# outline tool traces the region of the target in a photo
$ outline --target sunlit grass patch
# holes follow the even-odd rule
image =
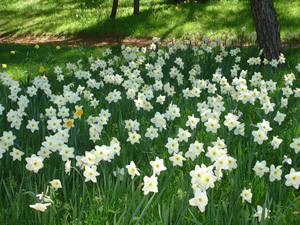
[[[129,0],[119,1],[119,6],[116,18],[112,20],[109,18],[113,1],[106,1],[100,0],[88,1],[66,0],[60,1],[38,0],[25,1],[15,0],[11,1],[3,0],[0,4],[0,34],[4,35],[57,36],[66,35],[64,36],[85,35],[147,37],[158,36],[165,39],[171,34],[175,35],[178,39],[185,35],[183,34],[201,32],[210,35],[220,36],[232,29],[234,35],[238,34],[242,27],[247,27],[247,32],[251,33],[255,31],[250,5],[248,1],[210,1],[205,4],[199,3],[171,4],[168,1],[140,0],[140,15],[133,15],[133,1]],[[278,15],[282,38],[287,39],[299,38],[299,29],[298,25],[300,21],[299,12],[300,6],[298,1],[282,1],[274,1],[276,11]]]

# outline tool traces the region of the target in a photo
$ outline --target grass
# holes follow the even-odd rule
[[[176,96],[168,96],[165,104],[161,106],[152,102],[155,111],[136,110],[133,101],[126,98],[125,90],[122,86],[106,83],[104,88],[96,89],[88,88],[85,81],[77,79],[66,71],[65,64],[69,62],[75,63],[82,58],[83,70],[90,71],[93,79],[99,82],[104,79],[99,76],[99,71],[94,72],[90,70],[89,56],[107,61],[114,56],[121,57],[111,66],[121,75],[121,65],[128,65],[131,60],[125,59],[120,46],[109,46],[114,51],[112,55],[104,57],[102,53],[109,47],[70,47],[64,44],[59,51],[55,45],[42,45],[36,50],[33,45],[0,45],[0,63],[7,63],[7,68],[1,70],[20,80],[21,94],[25,93],[27,87],[33,85],[29,81],[35,76],[45,74],[37,72],[42,64],[45,68],[53,93],[58,95],[63,93],[64,85],[73,84],[74,91],[80,85],[86,87],[100,103],[96,108],[91,107],[89,101],[82,95],[78,103],[84,107],[83,118],[75,120],[75,127],[71,129],[68,145],[75,147],[77,155],[83,155],[94,148],[95,144],[108,144],[114,136],[121,142],[121,155],[114,158],[111,163],[101,161],[96,170],[100,173],[96,184],[84,181],[83,171],[77,167],[68,176],[64,171],[64,163],[57,152],[53,152],[50,158],[44,160],[44,167],[36,174],[25,169],[25,158],[38,151],[46,137],[53,134],[47,127],[47,122],[39,116],[49,105],[56,106],[43,91],[39,90],[38,95],[31,97],[20,130],[10,128],[10,123],[1,117],[0,134],[11,129],[17,137],[14,146],[26,152],[21,162],[13,161],[7,152],[3,154],[0,166],[0,194],[2,201],[0,209],[0,221],[4,224],[18,224],[22,223],[35,224],[248,224],[259,224],[253,215],[258,204],[272,210],[270,219],[263,220],[260,224],[297,224],[300,218],[292,213],[299,210],[299,200],[294,200],[300,193],[292,187],[285,187],[283,175],[281,181],[270,182],[267,175],[260,179],[255,174],[252,169],[256,161],[266,160],[268,166],[281,164],[283,156],[287,154],[293,158],[292,166],[284,164],[284,175],[290,172],[290,166],[299,171],[299,157],[289,146],[292,139],[300,136],[299,115],[299,99],[289,97],[288,108],[280,108],[280,112],[287,113],[286,121],[280,126],[273,121],[274,116],[279,107],[281,94],[280,87],[284,86],[284,75],[293,71],[296,76],[293,89],[300,86],[299,73],[295,71],[295,67],[299,62],[300,52],[293,48],[285,48],[286,64],[276,69],[269,66],[249,66],[247,62],[248,57],[257,56],[259,51],[256,47],[240,47],[242,51],[240,67],[248,70],[248,82],[254,72],[261,72],[264,80],[273,80],[277,82],[278,87],[275,93],[268,93],[272,102],[276,103],[276,111],[265,115],[258,100],[255,105],[238,103],[230,95],[221,95],[219,86],[217,93],[224,97],[225,113],[240,111],[244,114],[238,120],[246,124],[246,137],[236,136],[223,125],[224,119],[222,114],[220,123],[222,125],[217,134],[206,132],[202,122],[192,133],[190,143],[196,140],[205,144],[205,149],[219,137],[224,139],[228,147],[228,154],[237,159],[238,168],[230,172],[224,170],[224,178],[216,182],[215,188],[206,190],[209,201],[203,214],[197,207],[189,206],[189,201],[193,196],[189,172],[202,163],[212,165],[211,161],[203,154],[194,161],[188,160],[184,163],[184,167],[173,167],[165,147],[168,137],[176,137],[179,127],[184,127],[188,116],[192,114],[200,118],[199,112],[195,111],[197,102],[206,101],[208,96],[217,96],[203,91],[199,98],[183,98],[182,89],[191,86],[187,80],[183,85],[179,85],[176,79],[171,79],[168,75],[177,57],[181,57],[186,65],[182,72],[186,77],[192,65],[199,63],[202,69],[201,78],[210,80],[217,67],[222,68],[223,74],[231,84],[230,70],[235,63],[233,57],[227,56],[221,64],[216,64],[213,57],[221,51],[217,47],[213,53],[195,57],[191,48],[184,50],[179,49],[167,59],[163,69],[165,75],[162,82],[168,82],[176,88]],[[168,129],[161,131],[158,139],[151,140],[144,137],[147,128],[151,125],[150,121],[156,111],[164,112],[171,102],[180,107],[181,117],[168,122]],[[159,178],[159,192],[144,196],[140,185],[143,181],[142,177],[152,173],[149,162],[157,156],[163,158],[168,170],[162,172]],[[112,115],[101,134],[101,139],[94,144],[89,139],[89,127],[85,121],[90,115],[97,116],[101,109],[108,109]],[[38,201],[35,195],[46,191],[51,179],[60,179],[63,187],[55,192],[53,188],[48,188],[48,194],[54,202],[44,213],[35,211],[28,206]],[[254,142],[250,131],[257,129],[252,125],[261,122],[263,118],[271,122],[272,129],[269,140],[260,145]],[[137,119],[141,124],[139,132],[142,136],[141,143],[132,145],[126,141],[128,134],[124,127],[125,119]],[[126,171],[123,182],[111,172],[127,165],[132,159],[142,171],[142,176],[131,180]],[[8,99],[9,87],[0,84],[0,102],[5,108],[4,114],[11,109],[18,108],[17,104]],[[121,101],[109,104],[104,98],[115,89],[120,90],[123,97]],[[241,202],[240,194],[244,187],[251,188],[253,193],[252,204]],[[32,134],[26,127],[26,121],[32,118],[40,121],[40,130]],[[269,143],[271,136],[279,135],[284,141],[278,150],[273,150]],[[63,68],[65,79],[62,83],[55,80],[53,69],[58,65]],[[153,84],[154,80],[149,78],[145,66],[141,65],[139,69],[146,84]],[[181,142],[180,151],[185,152],[189,147],[189,143]],[[157,59],[145,54],[147,62],[155,64]],[[68,103],[67,107],[73,112],[74,104]],[[155,97],[166,92],[154,91]],[[168,51],[168,47],[162,47],[162,51]],[[75,167],[75,159],[72,159],[72,167]],[[228,51],[237,47],[231,46]],[[16,51],[14,55],[9,52]]]
[[[84,112],[83,117],[74,121],[75,127],[70,129],[67,144],[75,148],[76,155],[82,155],[93,149],[95,145],[108,145],[114,136],[121,142],[121,154],[109,162],[102,161],[97,166],[97,170],[100,174],[96,184],[86,181],[82,170],[75,166],[76,160],[72,159],[72,167],[70,175],[65,174],[65,166],[58,152],[51,153],[51,157],[44,160],[44,167],[36,174],[25,169],[25,158],[37,153],[46,137],[54,134],[47,126],[47,119],[40,115],[50,106],[58,108],[41,89],[36,96],[31,97],[20,129],[10,128],[11,124],[6,119],[5,115],[10,109],[15,110],[20,107],[8,98],[10,88],[0,83],[0,104],[6,108],[0,118],[0,135],[11,129],[16,137],[13,147],[18,148],[25,153],[21,162],[13,161],[7,150],[0,160],[0,224],[115,224],[233,224],[299,224],[300,218],[294,212],[300,213],[299,191],[284,185],[285,177],[292,167],[299,171],[299,155],[288,145],[300,135],[300,111],[299,98],[290,97],[287,108],[280,108],[281,89],[284,85],[284,75],[294,71],[296,78],[292,90],[300,87],[299,72],[295,71],[295,66],[299,63],[300,52],[292,46],[293,42],[283,50],[287,62],[278,68],[267,66],[249,66],[246,59],[258,55],[259,50],[253,45],[246,47],[237,42],[227,48],[228,51],[237,47],[241,48],[241,57],[240,68],[248,70],[247,84],[252,91],[249,81],[254,72],[261,72],[264,80],[273,80],[277,82],[277,88],[274,93],[268,92],[271,101],[276,103],[275,111],[267,114],[262,110],[259,100],[254,104],[243,104],[228,94],[221,93],[217,83],[217,94],[211,94],[203,89],[200,97],[184,99],[181,89],[193,86],[187,79],[192,66],[199,63],[203,72],[198,78],[210,80],[217,68],[221,68],[224,75],[232,86],[231,68],[235,62],[235,57],[227,56],[220,65],[215,62],[214,57],[221,52],[218,47],[211,53],[195,56],[191,47],[184,50],[178,49],[168,58],[163,54],[166,63],[163,67],[164,76],[162,81],[175,87],[176,95],[167,97],[164,105],[155,104],[155,98],[161,94],[166,95],[165,91],[154,91],[154,97],[151,102],[155,108],[151,111],[136,110],[134,101],[126,98],[125,89],[120,85],[105,83],[102,89],[89,88],[85,80],[79,80],[66,69],[66,63],[81,63],[84,71],[89,71],[97,82],[104,81],[97,71],[90,70],[89,56],[107,61],[114,56],[120,56],[111,66],[117,74],[122,74],[121,65],[129,65],[131,60],[126,57],[120,46],[90,47],[70,47],[67,42],[57,50],[55,45],[40,45],[38,50],[32,45],[0,44],[0,64],[7,64],[6,69],[0,68],[0,72],[6,72],[16,80],[20,81],[20,95],[26,95],[26,90],[34,77],[46,75],[50,83],[53,94],[61,95],[68,84],[75,93],[79,85],[83,86],[101,103],[95,108],[91,107],[89,99],[83,93],[76,104],[83,106]],[[62,1],[36,1],[2,0],[0,4],[0,33],[5,35],[54,36],[83,34],[88,35],[103,35],[139,37],[158,36],[165,38],[172,34],[178,37],[199,31],[217,38],[232,29],[231,38],[239,37],[241,27],[246,26],[248,32],[254,31],[251,14],[247,1],[224,1],[205,4],[189,4],[171,5],[161,1],[150,1],[149,6],[142,1],[140,16],[132,16],[132,1],[121,1],[116,20],[108,20],[111,1]],[[207,190],[208,204],[202,214],[197,207],[189,206],[189,199],[194,197],[189,173],[197,165],[213,163],[203,153],[194,161],[188,160],[184,162],[184,167],[173,167],[165,147],[168,137],[176,137],[179,127],[186,129],[185,124],[189,115],[200,116],[196,108],[197,103],[218,95],[222,95],[225,108],[220,120],[221,127],[216,134],[206,131],[201,121],[187,143],[180,143],[180,151],[186,152],[192,142],[196,140],[204,143],[205,152],[218,137],[223,138],[228,148],[228,154],[237,159],[238,169],[223,172],[223,178],[215,183],[215,188]],[[288,31],[292,34],[299,32],[299,1],[274,1],[283,33]],[[164,113],[171,102],[180,108],[181,117],[168,122],[168,129],[162,131],[157,139],[151,140],[145,137],[146,128],[153,124],[150,121],[156,111]],[[158,156],[162,158],[168,169],[159,175],[158,193],[144,196],[142,189],[143,176],[151,176],[152,170],[148,163]],[[93,143],[89,138],[89,126],[86,121],[90,115],[97,116],[102,109],[108,109],[111,114],[108,124],[104,125],[100,140]],[[260,180],[252,169],[256,161],[266,160],[268,165],[283,165],[282,181],[270,182],[266,173]],[[233,135],[224,125],[224,115],[230,112],[237,114],[237,110],[244,113],[238,120],[246,125],[245,137]],[[251,133],[262,119],[269,120],[273,129],[268,136],[270,138],[261,145],[253,141]],[[136,119],[141,123],[139,132],[142,136],[140,143],[132,145],[126,141],[128,133],[124,127],[126,119]],[[115,177],[112,172],[118,168],[125,167],[132,159],[142,171],[142,175],[132,180],[126,171],[122,181],[120,175]],[[54,202],[45,212],[35,211],[28,206],[39,201],[35,195],[43,192],[48,194]],[[168,75],[173,66],[179,67],[174,62],[179,56],[183,59],[185,67],[181,71],[185,78],[183,85]],[[159,61],[157,56],[153,57],[146,53],[146,62],[138,67],[145,84],[153,84],[155,79],[149,78],[145,63],[155,64]],[[253,216],[258,204],[271,210],[270,219],[262,219],[261,223]],[[120,90],[123,98],[119,102],[109,104],[105,98],[112,90]],[[240,195],[244,188],[251,188],[253,194],[252,203],[242,203]],[[33,118],[40,121],[39,130],[32,134],[26,127],[27,121]],[[284,140],[279,149],[273,150],[269,142],[272,136],[277,135]],[[277,110],[288,115],[281,127],[273,120]],[[54,73],[55,66],[61,66],[64,72],[64,82],[58,82]],[[62,188],[55,191],[48,183],[53,179],[60,179]],[[283,155],[289,155],[293,160],[292,165],[282,163]],[[75,103],[67,103],[72,118]],[[108,47],[114,53],[109,56],[102,56]],[[168,47],[158,47],[167,53]],[[45,71],[39,73],[42,66]],[[143,55],[140,51],[137,56]]]
[[[60,46],[59,50],[55,49],[57,45],[40,45],[40,49],[36,49],[33,45],[5,44],[0,44],[0,65],[5,63],[8,67],[5,70],[9,75],[17,79],[26,80],[28,76],[33,77],[40,74],[45,74],[49,76],[53,75],[53,68],[58,65],[65,67],[64,66],[69,62],[76,62],[82,58],[84,64],[88,61],[89,56],[101,56],[102,52],[108,47],[112,48],[115,53],[118,54],[120,46],[105,46],[101,47],[89,46],[84,46],[70,47],[67,43]],[[279,68],[283,73],[290,71],[286,68],[292,68],[296,66],[300,57],[300,52],[291,46],[284,49],[284,54],[287,58],[288,67]],[[249,55],[255,51],[256,47],[245,48],[245,51],[249,51]],[[41,73],[39,71],[41,66],[44,67],[45,71]],[[15,54],[11,54],[11,51],[15,51]]]
[[[158,36],[164,39],[168,38],[171,34],[178,38],[180,38],[187,34],[195,34],[199,32],[218,37],[226,33],[230,30],[234,31],[233,38],[236,38],[235,34],[240,33],[241,27],[247,27],[247,32],[255,32],[249,1],[212,1],[206,4],[195,3],[169,4],[164,0],[141,0],[140,15],[133,15],[132,2],[131,0],[120,1],[116,19],[113,20],[109,19],[112,1],[94,0],[81,1],[77,0],[32,0],[28,1],[18,0],[2,0],[0,4],[0,35],[35,36],[65,36],[69,37],[79,35],[90,35],[106,37],[106,36],[123,37],[147,37]],[[300,8],[300,3],[296,0],[282,0],[274,2],[281,29],[281,35],[284,39],[299,38]]]
[[[20,79],[26,80],[28,76],[32,77],[38,75],[40,67],[43,66],[45,70],[44,74],[49,75],[53,74],[53,68],[58,65],[64,65],[69,62],[79,61],[77,60],[83,59],[83,62],[87,62],[87,58],[92,55],[101,55],[102,51],[108,47],[90,47],[86,46],[78,47],[69,47],[66,45],[60,45],[61,49],[59,50],[56,49],[56,45],[41,45],[39,49],[37,49],[32,45],[31,45],[0,44],[0,64],[7,64],[8,66],[6,70],[10,75],[16,77]],[[11,54],[11,51],[15,51],[15,54]],[[112,46],[111,46],[113,48],[117,48]]]

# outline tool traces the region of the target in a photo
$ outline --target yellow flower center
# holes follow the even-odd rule
[[[74,124],[73,123],[71,120],[68,120],[66,123],[67,126],[70,127]]]
[[[80,108],[78,109],[77,109],[76,113],[78,116],[82,116],[83,112],[84,111]]]

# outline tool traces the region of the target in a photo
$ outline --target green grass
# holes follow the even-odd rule
[[[25,169],[25,158],[38,151],[45,137],[53,133],[47,130],[47,122],[39,117],[49,105],[56,107],[40,89],[38,95],[31,98],[20,130],[12,129],[17,138],[13,145],[26,153],[21,162],[17,161],[13,162],[8,152],[4,153],[0,165],[0,224],[7,224],[44,224],[200,224],[258,224],[257,219],[253,218],[254,210],[258,204],[263,205],[272,210],[271,217],[259,224],[297,224],[300,218],[292,212],[299,211],[299,201],[294,200],[299,194],[298,190],[284,185],[285,176],[293,166],[299,172],[299,156],[289,146],[292,139],[300,136],[299,113],[299,99],[290,96],[288,107],[279,110],[287,115],[285,122],[280,126],[272,120],[279,107],[281,93],[279,88],[283,86],[284,75],[293,71],[296,76],[293,89],[300,87],[299,72],[295,72],[295,66],[299,63],[300,53],[296,48],[285,48],[286,64],[276,69],[269,66],[248,66],[247,61],[248,57],[257,56],[259,51],[256,47],[241,47],[241,69],[248,69],[248,82],[254,72],[261,71],[264,80],[275,80],[278,84],[277,92],[269,94],[272,102],[277,104],[274,112],[265,115],[258,100],[255,105],[238,103],[229,95],[223,95],[226,110],[223,114],[238,110],[244,113],[238,120],[246,124],[246,137],[236,136],[222,125],[217,134],[207,133],[202,121],[193,133],[190,142],[197,140],[205,144],[205,149],[218,137],[223,138],[228,147],[228,153],[238,160],[238,168],[230,172],[224,170],[224,178],[216,183],[216,188],[207,190],[209,202],[203,214],[198,208],[189,205],[189,201],[193,196],[189,172],[197,165],[213,163],[203,153],[194,162],[187,160],[182,167],[173,167],[165,147],[168,137],[176,137],[179,127],[184,127],[187,117],[193,113],[200,118],[199,112],[195,111],[197,103],[206,100],[208,96],[217,96],[203,91],[199,98],[184,99],[181,90],[190,86],[186,79],[184,87],[168,76],[176,58],[181,57],[186,65],[182,72],[187,77],[191,66],[197,63],[201,65],[202,72],[199,78],[210,80],[217,67],[221,67],[224,75],[231,83],[230,70],[234,63],[234,57],[227,56],[222,64],[214,63],[214,56],[220,52],[218,47],[213,53],[195,57],[192,49],[178,50],[167,59],[163,70],[165,74],[163,82],[170,82],[176,89],[176,96],[167,98],[166,103],[161,106],[153,103],[155,110],[148,112],[143,110],[137,111],[132,100],[126,99],[123,87],[109,84],[98,90],[88,88],[83,80],[79,80],[67,72],[65,64],[69,62],[75,63],[82,58],[83,69],[91,72],[93,78],[99,81],[103,80],[98,71],[93,73],[87,60],[91,56],[107,60],[115,56],[121,57],[111,66],[121,75],[120,66],[130,63],[121,54],[120,46],[111,46],[113,53],[110,57],[103,57],[102,53],[106,47],[71,47],[62,45],[60,50],[56,50],[55,45],[42,45],[36,50],[33,45],[0,45],[0,64],[7,63],[7,69],[0,69],[21,80],[21,94],[25,93],[27,87],[32,85],[26,78],[45,74],[38,72],[40,65],[44,66],[54,94],[61,94],[64,86],[73,83],[75,91],[78,85],[84,86],[93,93],[95,98],[101,101],[98,108],[91,107],[88,100],[82,96],[79,104],[84,106],[83,118],[75,120],[75,127],[71,129],[68,145],[76,147],[76,155],[81,155],[93,149],[95,144],[89,141],[89,128],[85,121],[89,115],[97,116],[101,109],[109,109],[112,115],[107,125],[105,125],[98,145],[108,144],[113,136],[121,142],[121,154],[111,162],[101,162],[96,170],[100,173],[96,184],[84,181],[83,171],[78,168],[71,170],[70,176],[64,173],[64,163],[57,152],[52,153],[50,158],[44,160],[44,167],[36,174]],[[164,112],[170,103],[178,105],[181,109],[181,117],[168,122],[168,129],[161,132],[159,138],[152,141],[144,137],[146,128],[150,126],[150,120],[156,111]],[[150,161],[156,156],[163,158],[168,170],[161,173],[159,177],[159,193],[144,196],[140,186],[144,175],[151,175]],[[259,179],[252,170],[256,160],[267,160],[267,165],[280,165],[284,154],[294,158],[291,166],[284,164],[282,180],[270,183],[267,175]],[[50,181],[55,178],[61,180],[63,188],[56,191],[49,189],[48,193],[55,202],[44,213],[35,211],[28,206],[38,201],[34,195],[46,191]],[[251,133],[256,123],[261,122],[263,118],[270,121],[273,129],[267,141],[260,145],[254,142]],[[126,141],[128,135],[123,125],[125,119],[137,119],[141,124],[139,132],[142,136],[140,144],[132,145]],[[113,176],[112,171],[129,163],[133,159],[143,174],[132,181],[126,171],[123,182]],[[0,83],[0,102],[5,108],[4,114],[18,105],[8,99],[9,88]],[[123,98],[120,102],[108,104],[105,98],[114,88],[122,91]],[[33,134],[26,128],[27,120],[32,118],[40,120],[40,131]],[[240,194],[244,187],[251,188],[253,193],[252,203],[242,203]],[[273,150],[269,143],[270,137],[277,135],[285,140],[278,150]],[[61,84],[55,80],[53,68],[58,65],[62,67],[65,75],[65,79]],[[11,129],[4,116],[0,116],[0,134]],[[146,84],[153,84],[154,80],[148,78],[144,64],[138,67]],[[179,151],[186,152],[190,144],[182,142]],[[147,62],[155,64],[156,60],[145,54]],[[67,107],[72,111],[75,104],[68,103]],[[165,92],[155,91],[155,97]],[[72,158],[72,166],[75,167],[75,160]],[[228,51],[237,46],[229,46]],[[224,121],[222,114],[220,125]],[[164,46],[162,51],[169,51]],[[17,54],[11,55],[13,49]]]
[[[40,49],[35,49],[34,45],[5,44],[0,44],[0,66],[5,63],[8,67],[5,70],[9,75],[17,79],[26,80],[28,76],[33,77],[41,74],[45,74],[49,76],[53,75],[54,67],[58,65],[65,67],[66,63],[71,62],[76,62],[80,59],[82,59],[84,63],[88,62],[88,56],[101,56],[103,50],[109,47],[117,54],[120,52],[119,47],[121,46],[105,46],[101,47],[89,46],[83,46],[71,47],[67,44],[60,45],[61,49],[57,50],[55,45],[40,45]],[[290,68],[295,67],[299,61],[300,57],[300,53],[297,48],[291,46],[284,49],[283,53],[287,58],[288,67],[278,68],[283,73],[288,73]],[[256,47],[245,47],[244,50],[249,55],[257,52]],[[45,72],[40,73],[39,70],[42,65],[45,69]],[[11,54],[11,51],[15,51],[15,54]],[[246,65],[246,61],[242,62]]]
[[[158,36],[165,39],[171,34],[178,38],[190,33],[195,34],[199,32],[217,37],[219,37],[230,30],[233,31],[233,37],[240,33],[242,27],[247,27],[247,33],[255,31],[249,1],[212,1],[205,4],[195,3],[169,4],[164,0],[141,0],[140,15],[133,15],[132,0],[124,0],[120,1],[116,19],[113,20],[109,19],[112,1],[105,0],[88,0],[84,2],[80,0],[32,0],[28,1],[18,0],[2,0],[0,4],[0,35],[39,36],[57,36],[92,35],[105,37],[112,36],[121,38],[126,36],[133,37],[147,37]],[[274,1],[281,29],[281,37],[290,39],[292,37],[299,38],[300,8],[300,2],[296,0],[282,0],[278,1]],[[286,33],[289,33],[288,38]]]
[[[76,147],[76,155],[81,155],[95,147],[89,139],[89,130],[85,120],[90,115],[96,116],[101,109],[108,109],[112,114],[111,118],[101,134],[101,140],[95,144],[108,144],[112,137],[117,137],[121,144],[121,155],[110,162],[101,162],[97,169],[100,174],[96,184],[84,181],[83,171],[78,168],[71,170],[70,176],[64,173],[64,164],[56,151],[45,162],[45,166],[36,174],[25,169],[25,158],[38,151],[46,136],[52,134],[47,129],[46,120],[40,121],[40,131],[33,134],[25,128],[27,120],[34,118],[38,119],[49,105],[55,106],[42,91],[32,98],[20,130],[12,129],[17,138],[14,146],[22,150],[26,153],[21,162],[13,162],[7,151],[0,161],[0,224],[137,224],[259,224],[253,216],[257,205],[263,205],[272,210],[270,219],[263,220],[260,224],[298,224],[300,219],[293,212],[299,211],[300,203],[294,199],[299,195],[299,191],[284,185],[285,177],[291,167],[299,171],[299,153],[295,154],[289,147],[292,139],[300,136],[300,110],[299,99],[290,97],[288,107],[280,110],[288,115],[285,121],[280,127],[273,121],[274,113],[264,114],[259,102],[254,105],[237,103],[228,95],[223,95],[227,113],[237,109],[245,114],[239,119],[247,125],[245,138],[235,136],[222,125],[217,134],[207,133],[202,123],[192,135],[191,141],[198,140],[205,144],[205,149],[218,137],[224,138],[230,155],[238,159],[238,168],[230,172],[224,170],[224,178],[216,183],[216,187],[207,191],[209,202],[203,214],[198,208],[189,205],[189,201],[193,196],[189,172],[198,164],[204,163],[209,166],[211,162],[203,154],[193,162],[188,159],[182,168],[172,166],[164,147],[168,137],[175,137],[179,127],[184,127],[188,115],[194,114],[199,118],[199,113],[195,111],[196,104],[210,96],[205,90],[198,99],[184,99],[181,92],[183,87],[167,75],[177,57],[181,57],[186,64],[182,72],[186,77],[191,66],[196,63],[200,63],[202,71],[201,78],[210,80],[217,67],[221,67],[225,77],[231,82],[230,70],[234,62],[234,57],[227,57],[222,64],[216,64],[213,57],[219,52],[218,48],[211,54],[194,57],[191,49],[187,47],[187,51],[177,50],[162,69],[166,75],[162,81],[169,82],[176,87],[177,94],[173,97],[168,97],[165,106],[155,105],[155,111],[149,112],[134,110],[134,102],[125,98],[123,87],[107,84],[101,90],[89,89],[100,102],[99,108],[91,108],[87,99],[82,96],[80,104],[84,106],[83,118],[75,121],[75,128],[71,130],[68,145]],[[241,27],[246,26],[248,32],[254,31],[251,14],[247,1],[224,1],[205,4],[191,4],[169,5],[160,0],[160,4],[147,5],[142,1],[141,14],[137,17],[132,15],[131,1],[121,1],[116,20],[108,20],[111,1],[87,1],[84,6],[81,1],[36,1],[2,0],[0,4],[0,34],[32,35],[48,35],[52,36],[84,34],[88,35],[146,37],[154,35],[165,39],[171,34],[180,37],[200,31],[206,34],[224,38],[229,29],[233,30],[232,39],[239,35]],[[40,45],[40,49],[35,49],[33,45],[0,44],[0,64],[7,64],[7,69],[0,68],[0,72],[6,72],[21,83],[21,93],[24,94],[33,77],[45,74],[49,79],[53,93],[61,95],[64,85],[71,83],[76,87],[85,83],[66,71],[66,62],[76,63],[80,58],[84,70],[90,70],[89,57],[108,59],[116,55],[121,57],[112,67],[121,75],[120,66],[129,64],[121,55],[121,46],[89,47],[70,47],[66,41],[58,51],[55,45]],[[300,51],[293,47],[293,42],[282,51],[286,57],[286,64],[276,69],[269,66],[248,66],[247,61],[248,57],[257,56],[259,51],[254,45],[249,47],[241,46],[236,42],[226,50],[239,46],[242,50],[240,67],[248,70],[248,79],[254,72],[261,71],[264,80],[273,80],[277,82],[277,92],[268,94],[278,110],[280,102],[279,88],[284,85],[284,75],[294,71],[296,78],[293,88],[300,87],[299,72],[295,72],[295,67],[300,61]],[[169,123],[168,130],[161,132],[160,138],[153,141],[144,137],[145,129],[151,125],[150,120],[156,111],[164,112],[169,103],[177,104],[181,109],[181,117]],[[283,33],[288,32],[299,33],[299,1],[274,1]],[[266,159],[268,164],[280,165],[284,154],[293,157],[293,163],[290,167],[285,163],[282,181],[269,182],[267,174],[260,180],[252,171],[255,161]],[[168,170],[161,173],[159,177],[159,193],[144,196],[140,186],[143,181],[142,176],[151,174],[149,163],[156,156],[163,158]],[[269,144],[270,138],[261,145],[254,142],[251,133],[255,124],[263,119],[270,121],[273,129],[269,137],[277,135],[284,140],[279,150],[273,150]],[[46,191],[50,181],[55,178],[61,180],[63,188],[56,191],[50,188],[47,194],[55,201],[43,214],[32,209],[28,206],[37,202],[36,194]],[[141,124],[140,133],[142,137],[140,144],[132,145],[126,142],[128,135],[124,127],[124,119],[137,119]],[[134,160],[143,173],[132,181],[126,171],[123,181],[113,176],[112,171],[119,167],[124,167],[130,160]],[[7,98],[9,88],[0,83],[0,102],[5,108],[5,114],[18,105]],[[108,93],[116,88],[122,92],[123,98],[121,102],[109,104],[104,100]],[[244,187],[251,188],[253,193],[252,204],[241,202],[240,193]],[[66,76],[62,84],[56,81],[53,71],[55,66],[61,66]],[[4,116],[0,116],[0,135],[11,128]],[[144,65],[139,67],[143,78],[147,84],[152,84],[154,80],[148,79]],[[112,49],[114,55],[104,58],[102,54],[108,47]],[[189,143],[180,143],[180,151],[186,152]],[[92,77],[98,81],[102,80],[98,72],[92,72]],[[154,64],[155,60],[146,54],[147,62]],[[46,72],[38,72],[41,66],[45,68]],[[67,104],[72,112],[75,105]],[[155,98],[163,92],[154,92]],[[71,166],[76,167],[74,158]],[[185,82],[185,88],[191,85]]]
[[[26,80],[28,76],[32,77],[38,75],[40,67],[43,66],[46,70],[43,74],[49,75],[53,74],[53,68],[58,65],[65,65],[69,62],[76,62],[81,59],[83,59],[83,62],[87,62],[87,58],[92,55],[101,55],[102,51],[108,47],[89,47],[85,46],[79,47],[70,47],[66,45],[60,45],[61,49],[59,50],[56,49],[56,45],[41,45],[39,49],[37,49],[32,45],[0,44],[0,64],[7,64],[6,71],[12,76],[22,79]],[[11,54],[11,51],[15,51],[15,54]],[[113,49],[117,47],[112,47]]]

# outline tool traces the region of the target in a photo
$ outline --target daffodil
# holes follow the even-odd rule
[[[259,205],[258,204],[257,209],[254,215],[252,216],[254,217],[258,217],[259,222],[261,221],[262,217],[263,216],[264,218],[265,219],[270,218],[270,215],[269,215],[271,211],[271,210],[266,209],[268,208],[264,208]],[[263,211],[264,211],[264,215],[263,215]]]
[[[154,192],[154,193],[158,192],[158,186],[157,188],[158,183],[157,178],[155,175],[150,176],[152,177],[145,176],[143,179],[144,183],[144,186],[142,190],[143,190],[144,194],[145,195],[146,195],[150,192]]]
[[[39,72],[42,73],[46,72],[46,71],[45,67],[41,66],[40,65]]]
[[[58,188],[62,188],[61,181],[59,179],[55,179],[49,182],[55,190],[60,189]]]
[[[44,212],[44,211],[48,208],[46,207],[51,205],[51,203],[37,203],[33,205],[29,205],[29,207],[34,209],[38,211]]]
[[[82,106],[77,106],[76,104],[75,109],[76,110],[73,116],[74,119],[80,118],[83,114],[84,112],[82,108]]]
[[[208,203],[208,199],[205,191],[203,191],[197,190],[194,195],[194,198],[193,198],[189,200],[189,204],[193,206],[197,206],[201,212],[204,212],[205,210],[205,208]]]
[[[288,186],[292,186],[296,189],[299,189],[300,183],[300,172],[294,170],[296,169],[292,168],[291,167],[290,173],[286,175],[285,176],[286,180],[285,185]]]
[[[251,203],[252,199],[252,194],[251,189],[246,189],[244,188],[240,196],[242,197],[242,202],[244,203],[245,200],[250,203]]]
[[[88,167],[90,166],[85,166],[85,170],[83,174],[85,177],[85,182],[87,182],[91,180],[94,183],[98,182],[97,181],[96,176],[97,176],[101,175],[96,171],[96,166]]]
[[[160,175],[160,172],[165,170],[168,169],[164,166],[163,159],[161,159],[157,157],[156,156],[155,161],[150,161],[150,165],[152,166],[153,172],[154,174],[159,175]]]
[[[139,176],[140,174],[137,168],[136,167],[135,163],[132,161],[131,161],[129,165],[126,166],[126,167],[128,171],[128,173],[131,177],[132,180],[135,176]]]
[[[13,158],[13,161],[17,160],[21,161],[22,154],[23,156],[24,154],[25,153],[15,148],[14,147],[12,152],[10,152],[10,154]]]

